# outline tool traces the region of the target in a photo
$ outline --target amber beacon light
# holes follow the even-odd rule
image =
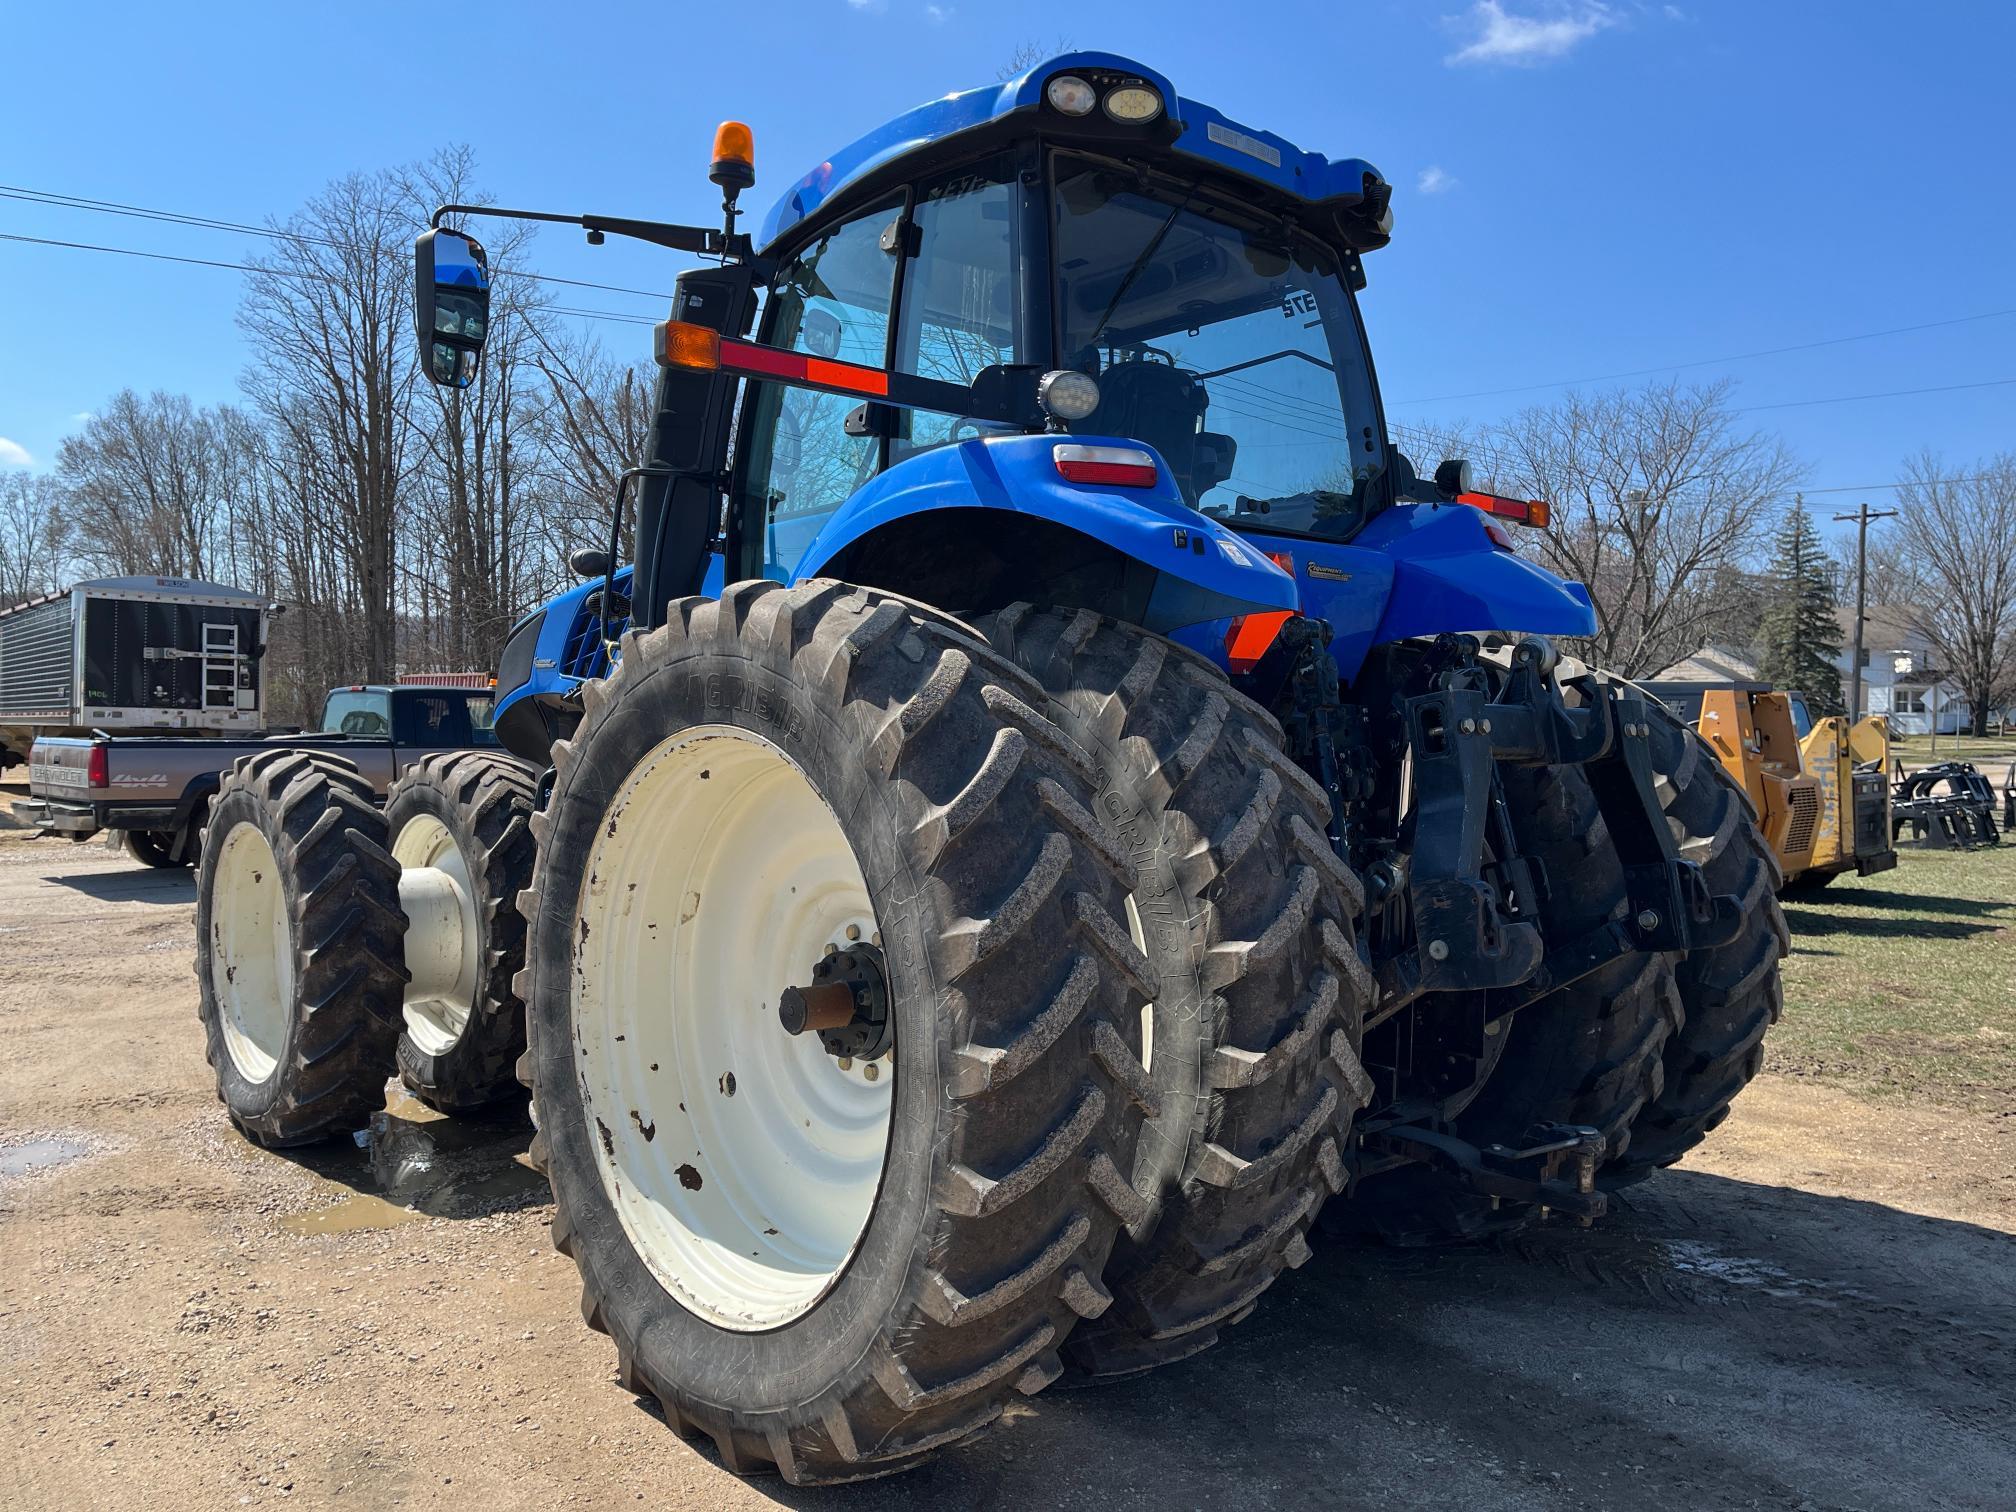
[[[753,133],[748,125],[736,121],[727,121],[718,125],[714,138],[709,180],[725,188],[741,189],[750,187],[755,183]]]

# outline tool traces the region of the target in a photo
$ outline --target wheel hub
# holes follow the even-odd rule
[[[893,1045],[894,1029],[889,1012],[888,991],[879,946],[855,942],[844,950],[830,951],[812,967],[812,985],[787,987],[779,998],[779,1021],[789,1035],[814,1032],[828,1054],[842,1060],[872,1061],[883,1057]]]

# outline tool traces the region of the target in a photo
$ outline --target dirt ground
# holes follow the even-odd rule
[[[1034,1398],[998,1430],[909,1477],[823,1494],[732,1478],[614,1385],[611,1347],[579,1322],[573,1266],[548,1247],[543,1184],[521,1164],[529,1129],[517,1118],[453,1125],[396,1096],[372,1144],[287,1157],[261,1152],[233,1133],[215,1099],[194,1014],[191,878],[141,869],[116,853],[0,833],[0,1466],[0,1502],[11,1508],[313,1506],[1015,1507],[2010,1508],[2016,1494],[2016,1114],[1934,1114],[1767,1075],[1705,1152],[1633,1193],[1620,1217],[1594,1232],[1548,1227],[1500,1247],[1422,1253],[1325,1245],[1215,1351],[1132,1384]]]

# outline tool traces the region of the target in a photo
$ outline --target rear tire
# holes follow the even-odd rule
[[[525,1047],[524,1008],[513,983],[524,963],[525,923],[517,908],[518,892],[530,882],[536,850],[528,823],[535,807],[536,780],[522,763],[491,753],[463,751],[430,756],[408,768],[387,796],[386,817],[393,857],[404,867],[436,865],[449,869],[468,896],[464,929],[473,935],[473,972],[467,997],[405,1003],[396,1055],[403,1084],[418,1098],[445,1113],[468,1113],[505,1098],[522,1097],[515,1066]]]
[[[621,1384],[656,1399],[676,1431],[707,1434],[732,1472],[778,1471],[796,1485],[860,1479],[905,1470],[1055,1379],[1064,1336],[1110,1302],[1099,1278],[1120,1225],[1145,1221],[1152,1205],[1128,1183],[1141,1124],[1153,1100],[1139,1054],[1140,1007],[1156,986],[1122,921],[1129,868],[1089,813],[1084,759],[1039,710],[1042,691],[954,620],[885,594],[817,580],[788,589],[760,581],[672,604],[661,629],[626,636],[618,670],[582,688],[586,712],[574,737],[557,745],[551,806],[534,820],[540,863],[522,905],[530,923],[528,1067],[542,1130],[534,1146],[555,1190],[554,1241],[581,1269],[584,1318],[616,1340]],[[812,964],[783,958],[829,927],[840,944],[842,922],[882,937],[896,1037],[882,1076],[884,1139],[860,1078],[777,1026],[777,994]],[[790,1153],[825,1137],[834,1143],[828,1178],[801,1199],[737,1214],[736,1197],[790,1191]],[[764,814],[789,815],[789,830],[766,838]],[[787,1239],[812,1258],[784,1264]],[[812,1093],[856,1120],[815,1110]],[[743,896],[773,901],[751,918]]]
[[[1702,740],[1661,708],[1652,707],[1653,757],[1669,822],[1685,856],[1701,865],[1710,894],[1736,896],[1743,924],[1730,942],[1680,956],[1675,971],[1685,1022],[1663,1049],[1663,1087],[1634,1120],[1631,1143],[1608,1170],[1612,1182],[1630,1182],[1677,1161],[1727,1118],[1733,1100],[1762,1069],[1764,1036],[1782,1013],[1781,958],[1790,950],[1789,932],[1776,894],[1782,882],[1780,867],[1758,828],[1748,797]]]
[[[1306,1231],[1323,1202],[1344,1187],[1342,1152],[1352,1116],[1372,1089],[1357,1056],[1361,1021],[1374,988],[1354,944],[1363,888],[1326,839],[1329,805],[1320,787],[1282,752],[1280,727],[1211,664],[1163,638],[1093,613],[1013,606],[986,623],[991,641],[1042,682],[1063,730],[1090,753],[1099,771],[1096,811],[1133,862],[1136,931],[1158,977],[1149,1068],[1160,1111],[1143,1137],[1134,1185],[1166,1194],[1161,1220],[1123,1236],[1106,1277],[1116,1305],[1074,1333],[1065,1355],[1086,1378],[1127,1376],[1207,1349],[1285,1271],[1309,1258]]]
[[[1632,1140],[1635,1119],[1658,1095],[1663,1084],[1662,1053],[1684,1016],[1672,969],[1665,954],[1639,952],[1626,955],[1519,1010],[1500,1029],[1508,1039],[1499,1061],[1473,1100],[1453,1120],[1454,1133],[1473,1144],[1519,1146],[1534,1124],[1549,1122],[1595,1127],[1606,1137],[1605,1160],[1622,1156]],[[1548,939],[1566,942],[1630,912],[1624,875],[1586,776],[1576,767],[1502,767],[1500,773],[1519,845],[1547,879],[1539,912]],[[1522,1226],[1534,1215],[1530,1206],[1498,1206],[1424,1167],[1406,1167],[1368,1179],[1352,1197],[1343,1216],[1349,1226],[1370,1229],[1389,1242],[1410,1246],[1479,1238]]]
[[[200,871],[197,911],[199,1010],[220,1099],[246,1135],[270,1148],[303,1144],[361,1129],[383,1105],[385,1081],[392,1070],[405,974],[401,950],[405,919],[398,902],[398,868],[386,848],[386,829],[370,787],[352,764],[334,756],[279,750],[239,758],[225,777],[212,807]]]
[[[147,867],[155,869],[172,869],[188,867],[194,864],[196,847],[192,842],[181,857],[175,856],[175,845],[180,832],[131,830],[123,832],[128,853]]]

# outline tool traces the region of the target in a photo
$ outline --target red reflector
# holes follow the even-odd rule
[[[1071,444],[1058,444],[1052,449],[1055,465],[1062,476],[1075,483],[1111,486],[1152,487],[1158,480],[1158,469],[1152,454],[1142,449]]]
[[[736,340],[722,340],[719,344],[719,363],[723,369],[759,376],[772,377],[823,388],[880,397],[889,393],[889,374],[880,370]]]
[[[1547,500],[1522,500],[1481,492],[1458,494],[1456,501],[1495,516],[1538,528],[1545,528],[1550,524],[1551,506]]]
[[[1283,626],[1293,615],[1293,611],[1271,611],[1235,617],[1231,623],[1226,636],[1226,651],[1229,670],[1235,673],[1249,672],[1258,664],[1278,636]]]
[[[96,789],[109,787],[108,747],[97,743],[90,750],[87,762],[87,785],[91,788]]]

